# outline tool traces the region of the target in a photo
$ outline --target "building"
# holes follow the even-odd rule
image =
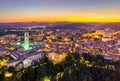
[[[118,41],[117,45],[120,45],[120,39],[118,39]]]
[[[102,41],[108,41],[116,39],[115,38],[113,35],[113,33],[111,29],[110,28],[106,28],[108,29],[105,29],[103,34]]]
[[[120,47],[118,47],[118,52],[120,56]]]
[[[103,37],[107,38],[111,38],[112,36],[112,30],[109,28],[108,28],[104,30]]]
[[[29,50],[30,49],[29,46],[29,33],[27,32],[25,32],[24,37],[24,45],[23,43],[24,50]]]

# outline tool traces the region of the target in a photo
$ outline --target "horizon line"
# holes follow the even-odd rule
[[[16,21],[14,22],[0,22],[1,23],[120,23],[120,21],[113,21],[103,22],[105,21],[101,22],[103,21],[97,22],[99,21],[92,22],[94,21],[88,22],[84,22],[80,21],[82,22],[77,22],[65,21],[59,21],[53,22],[55,21],[51,22],[45,21],[47,22],[43,21],[44,22],[40,21]]]

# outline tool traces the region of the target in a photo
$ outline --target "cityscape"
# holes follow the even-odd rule
[[[27,1],[29,0],[23,0],[19,1],[11,0],[11,2],[7,0],[0,0],[0,8],[1,12],[0,17],[0,81],[120,81],[120,18],[119,5],[120,1],[114,0],[116,1],[108,0],[104,1],[86,0],[87,1],[79,0],[73,1],[63,0],[59,1],[53,0],[49,1],[49,0],[40,0],[32,1],[34,0]],[[103,10],[101,11],[98,10]]]

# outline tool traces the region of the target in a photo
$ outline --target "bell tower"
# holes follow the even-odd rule
[[[24,46],[23,44],[24,50],[29,50],[29,33],[27,32],[25,32],[24,37]]]

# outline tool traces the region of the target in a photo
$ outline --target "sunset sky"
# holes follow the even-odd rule
[[[59,22],[63,21],[74,22],[120,22],[120,0],[0,0],[0,22],[34,22],[32,21],[41,22]]]

